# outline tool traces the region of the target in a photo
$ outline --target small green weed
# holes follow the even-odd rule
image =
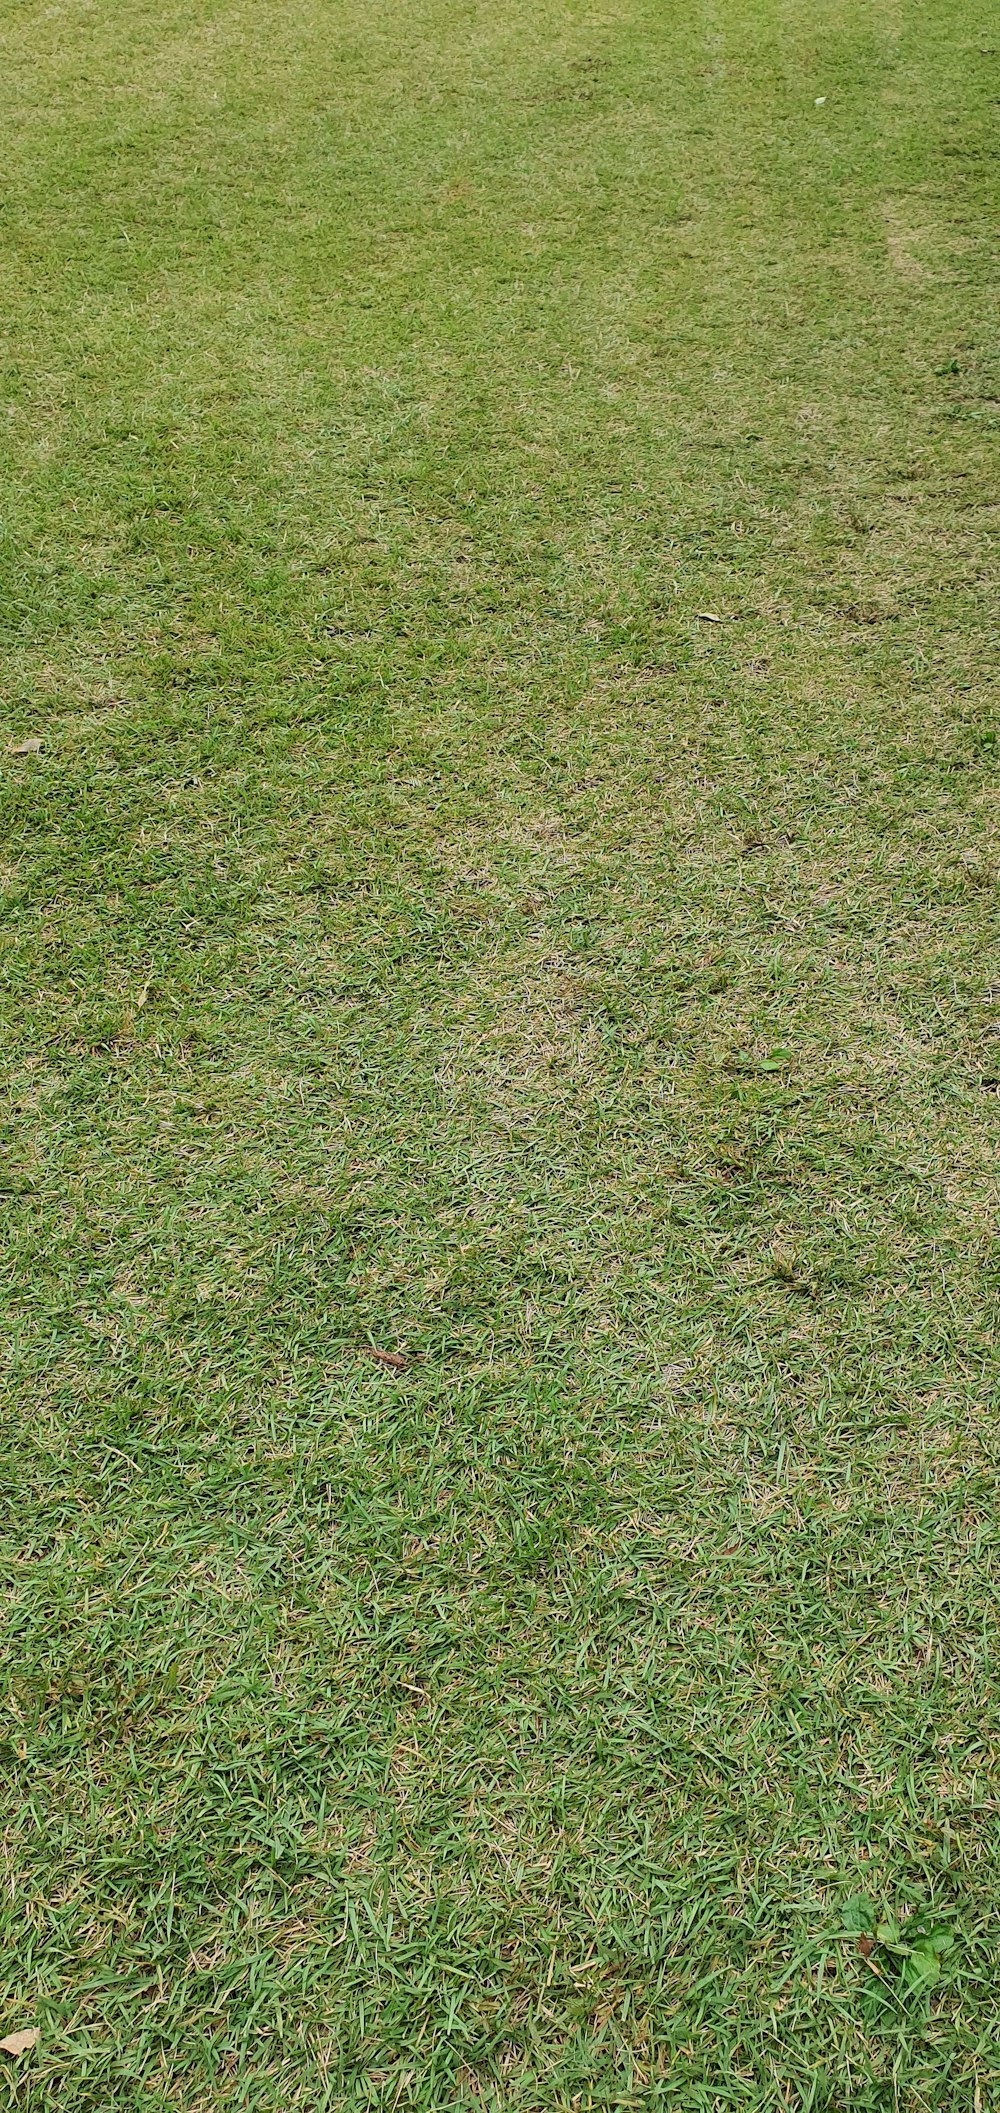
[[[891,2022],[895,2014],[926,2021],[929,2014],[932,1995],[946,1967],[946,1958],[956,1944],[954,1929],[947,1923],[935,1920],[926,1913],[914,1912],[902,1922],[891,1916],[880,1920],[871,1902],[858,1895],[847,1904],[844,1927],[857,1937],[857,1950],[867,1971],[862,1978],[862,2006],[866,2016],[874,2022]]]

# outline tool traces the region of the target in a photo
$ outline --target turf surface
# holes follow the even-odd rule
[[[987,687],[1000,369],[993,274],[998,21],[988,1],[585,0],[218,0],[9,0],[4,12],[2,841],[4,1118],[3,2031],[38,2029],[35,2049],[0,2057],[0,2104],[34,2113],[643,2108],[979,2113],[1000,2107],[997,1293],[1000,1112],[997,718]]]

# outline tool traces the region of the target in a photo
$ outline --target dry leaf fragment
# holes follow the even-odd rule
[[[15,756],[24,756],[39,753],[44,745],[39,737],[30,737],[21,742],[9,744],[9,753]]]
[[[720,623],[723,619],[719,614],[703,610],[696,612],[697,617],[701,620],[713,623]]]
[[[40,2036],[37,2027],[13,2032],[0,2039],[0,2050],[16,2056],[31,2050],[36,2044]]]
[[[369,1345],[367,1347],[369,1355],[382,1365],[388,1368],[401,1371],[406,1369],[407,1359],[403,1356],[387,1351],[382,1350]]]

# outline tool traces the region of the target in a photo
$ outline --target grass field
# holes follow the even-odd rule
[[[396,0],[7,0],[2,33],[3,651],[0,730],[4,1136],[2,2033],[37,2028],[34,2050],[0,2057],[0,2105],[28,2113],[635,2108],[993,2113],[1000,2109],[1000,1440],[995,1342],[1000,1124],[1000,719],[988,691],[1000,369],[995,273],[998,20],[989,0]]]

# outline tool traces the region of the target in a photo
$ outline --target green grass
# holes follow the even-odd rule
[[[3,39],[3,670],[0,682],[4,1044],[3,2031],[39,2027],[35,2051],[0,2059],[0,2104],[28,2113],[445,2108],[980,2113],[1000,2108],[997,1239],[1000,1048],[998,714],[988,690],[1000,365],[995,278],[997,19],[987,0],[613,0],[287,0],[7,0]]]

